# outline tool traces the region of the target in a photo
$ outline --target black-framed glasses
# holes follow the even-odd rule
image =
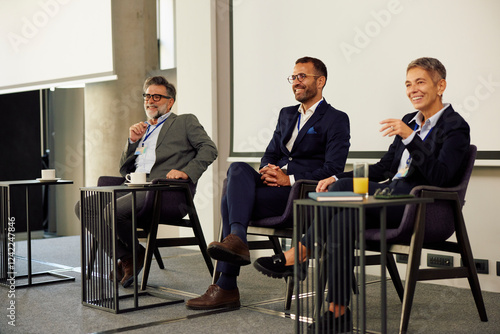
[[[316,75],[300,73],[296,75],[290,75],[287,79],[290,84],[293,84],[294,81],[297,80],[300,82],[302,82],[305,78],[309,76],[316,77],[320,77],[320,75]]]
[[[172,99],[170,98],[172,97],[159,94],[147,94],[143,93],[142,95],[145,101],[148,101],[151,97],[153,100],[153,101],[157,102],[161,100],[163,98],[168,99]]]

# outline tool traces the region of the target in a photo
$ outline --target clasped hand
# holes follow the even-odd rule
[[[270,164],[259,170],[263,183],[269,186],[279,187],[282,186],[290,186],[290,180],[289,176],[284,173],[278,166]]]

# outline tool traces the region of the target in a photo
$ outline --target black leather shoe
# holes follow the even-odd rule
[[[214,241],[208,245],[207,251],[210,257],[216,260],[224,261],[232,264],[242,266],[250,264],[250,254],[248,245],[240,238],[234,234],[230,234],[221,242]]]
[[[316,326],[319,333],[346,333],[352,331],[352,318],[351,313],[349,308],[345,308],[345,313],[341,316],[335,319],[334,313],[329,311],[325,312],[320,318],[318,323],[314,323],[308,326],[308,333],[316,333]]]
[[[293,277],[294,273],[294,265],[285,266],[286,261],[284,253],[279,253],[281,254],[276,254],[270,257],[263,257],[259,258],[254,262],[254,266],[257,270],[266,275],[273,278],[285,278],[289,276]],[[299,280],[304,280],[307,276],[308,264],[308,260],[299,265]]]

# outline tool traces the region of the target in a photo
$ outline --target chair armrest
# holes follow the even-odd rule
[[[151,181],[154,184],[173,184],[171,185],[180,184],[187,184],[191,183],[191,180],[175,179],[158,178]]]
[[[420,197],[422,196],[439,200],[444,200],[457,201],[462,207],[465,203],[465,198],[462,200],[459,194],[464,189],[460,186],[450,187],[441,187],[426,185],[417,186],[412,189],[410,193],[416,196]]]
[[[303,180],[299,180],[295,182],[294,186],[300,187],[298,198],[301,199],[307,198],[309,192],[315,192],[317,187],[318,181],[314,180],[310,180],[304,179]]]
[[[113,176],[100,176],[98,179],[97,185],[98,187],[105,186],[115,186],[123,184],[125,182],[125,178],[120,176],[121,177]]]
[[[175,179],[158,178],[152,180],[152,184],[154,184],[175,186],[187,187],[185,186],[187,185],[191,193],[191,196],[194,198],[196,191],[197,184],[193,183],[191,180]]]
[[[461,186],[449,187],[441,187],[426,185],[421,185],[413,188],[412,189],[410,193],[415,195],[419,193],[423,190],[439,192],[457,192],[461,190]]]
[[[160,213],[162,217],[169,217],[169,212],[172,212],[172,203],[178,203],[173,206],[180,206],[174,211],[176,215],[181,207],[192,206],[197,184],[195,184],[190,180],[182,180],[174,179],[158,178],[152,180],[152,184],[165,186],[169,186],[169,190],[162,191],[160,209]],[[153,191],[147,191],[145,197],[144,204],[138,213],[138,218],[148,214],[151,214],[154,209],[154,203],[157,192]],[[178,198],[179,194],[183,194],[181,198]],[[187,212],[182,214],[180,218],[182,218]]]

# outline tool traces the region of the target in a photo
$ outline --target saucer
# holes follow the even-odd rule
[[[125,183],[127,186],[132,187],[142,187],[147,185],[151,185],[152,183],[150,180],[149,182],[141,183],[128,183],[130,182]]]
[[[35,179],[40,182],[53,182],[61,179],[61,178],[45,179],[39,178]]]

